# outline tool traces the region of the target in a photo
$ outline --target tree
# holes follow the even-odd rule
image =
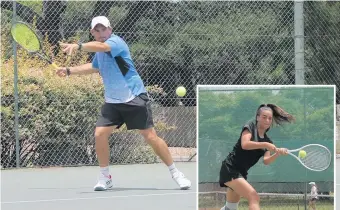
[[[338,88],[340,84],[340,76],[339,72],[340,66],[340,56],[339,52],[340,44],[340,2],[304,2],[305,24],[305,38],[306,48],[305,52],[306,64],[306,79],[309,84],[334,84],[337,86],[336,103],[340,104],[340,94]]]

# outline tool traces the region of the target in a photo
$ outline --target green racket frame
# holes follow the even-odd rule
[[[59,68],[58,67],[45,52],[42,47],[41,40],[36,31],[28,24],[24,22],[20,21],[17,21],[12,25],[11,30],[11,35],[15,42],[30,53],[37,55],[46,61],[50,64],[55,68]],[[34,35],[34,37],[30,36],[24,37],[24,39],[18,34],[20,29],[17,27],[21,27],[28,30],[26,31],[32,34],[30,35]],[[35,49],[27,47],[27,46],[29,42],[36,42],[40,45],[34,47]],[[22,43],[25,42],[27,43]]]

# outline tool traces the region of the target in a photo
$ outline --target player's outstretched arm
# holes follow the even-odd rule
[[[98,69],[93,68],[92,63],[87,63],[82,65],[71,67],[60,67],[56,70],[56,74],[61,77],[64,77],[70,75],[83,75],[95,73],[98,73]]]
[[[71,55],[75,52],[75,51],[80,50],[88,52],[106,52],[111,51],[111,47],[109,44],[101,42],[96,41],[92,41],[90,42],[84,43],[80,45],[78,44],[70,44],[59,42],[61,43],[59,43],[61,47],[63,52],[70,56]]]
[[[96,41],[90,41],[92,42],[83,43],[81,47],[81,50],[88,52],[106,52],[111,51],[111,46],[108,44],[104,42],[105,43]]]

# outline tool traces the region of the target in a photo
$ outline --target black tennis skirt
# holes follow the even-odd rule
[[[247,174],[246,172],[242,172],[234,167],[230,164],[226,162],[226,160],[225,159],[222,163],[220,171],[220,175],[219,180],[220,187],[227,187],[224,183],[228,182],[234,179],[241,178],[245,178],[243,179],[247,180]]]

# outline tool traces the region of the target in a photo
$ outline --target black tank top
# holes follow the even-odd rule
[[[252,141],[273,143],[267,135],[265,134],[263,138],[259,138],[256,127],[255,120],[246,123],[242,128],[242,130],[239,138],[233,149],[229,154],[226,159],[226,163],[237,169],[241,172],[247,174],[247,171],[258,162],[259,159],[264,155],[267,150],[268,149],[243,150],[241,144],[241,140],[242,132],[246,129],[250,131],[252,135],[251,140]],[[256,137],[258,138],[253,138]]]

